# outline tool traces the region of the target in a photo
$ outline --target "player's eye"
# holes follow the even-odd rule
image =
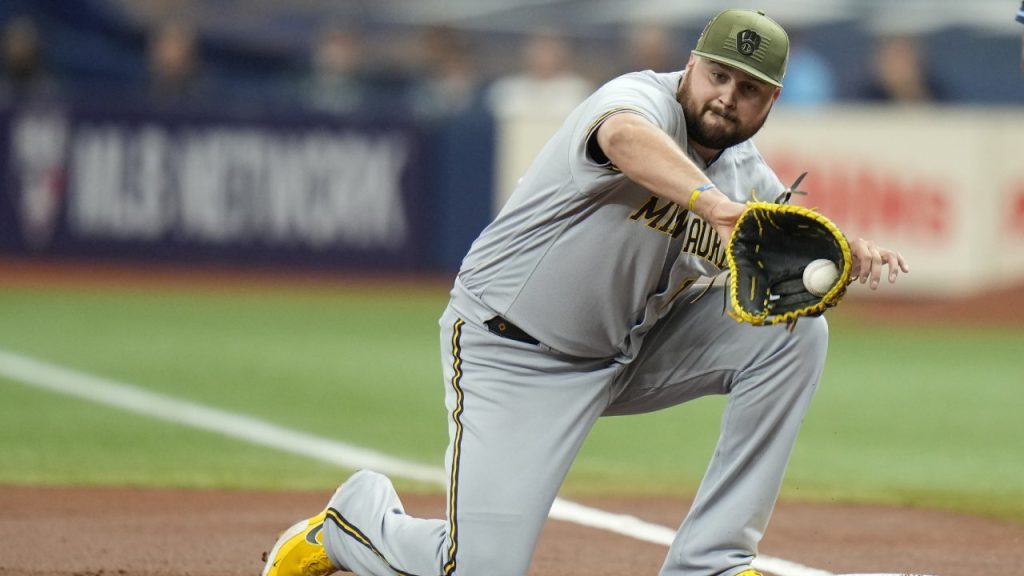
[[[755,84],[745,83],[742,88],[743,93],[749,96],[756,96],[760,94],[760,86],[754,85]]]

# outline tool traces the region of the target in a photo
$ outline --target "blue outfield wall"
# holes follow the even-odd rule
[[[306,270],[434,272],[455,270],[472,240],[489,220],[493,183],[494,129],[490,115],[477,111],[446,120],[420,122],[409,119],[344,118],[303,113],[255,114],[179,109],[151,109],[88,105],[35,105],[0,108],[0,253],[43,258],[269,266]]]
[[[438,271],[456,271],[471,243],[492,218],[495,181],[495,122],[492,115],[482,109],[474,109],[469,112],[436,122],[429,128],[427,141],[431,151],[427,156],[436,159],[429,164],[427,181],[437,201],[432,205],[434,212],[431,222],[434,248],[432,261]]]

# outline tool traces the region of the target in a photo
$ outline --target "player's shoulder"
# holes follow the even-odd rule
[[[784,189],[784,186],[752,140],[747,140],[729,148],[726,157],[738,172],[744,173],[750,181],[748,186],[766,192],[767,199],[771,200]]]
[[[633,109],[646,116],[657,124],[667,126],[678,121],[677,116],[681,116],[681,109],[677,104],[675,96],[680,74],[641,71],[624,74],[610,80],[597,90],[590,100],[590,111],[593,115],[602,116],[609,110],[622,109]]]
[[[625,73],[610,80],[601,88],[616,89],[646,89],[666,93],[674,97],[682,75],[682,71],[663,73],[659,73],[648,70]]]

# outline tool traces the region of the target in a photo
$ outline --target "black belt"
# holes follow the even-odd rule
[[[533,345],[539,344],[539,341],[515,325],[500,316],[497,316],[485,322],[485,324],[490,332],[501,337]]]

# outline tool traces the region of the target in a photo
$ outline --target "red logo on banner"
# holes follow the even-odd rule
[[[805,159],[787,155],[775,155],[769,162],[787,185],[804,170],[809,175],[801,186],[810,195],[793,197],[795,202],[817,209],[845,229],[867,236],[873,236],[879,233],[894,234],[925,240],[948,240],[954,216],[947,183],[932,179],[926,174],[905,174],[886,171],[855,163],[819,165]]]

